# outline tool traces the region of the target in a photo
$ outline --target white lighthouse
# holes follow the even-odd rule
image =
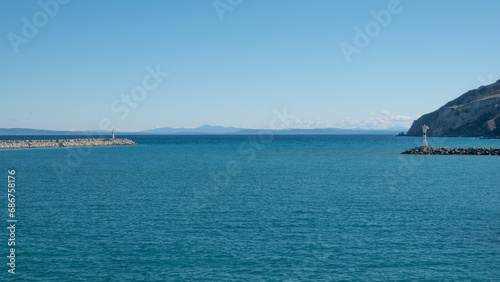
[[[426,138],[426,133],[429,128],[428,126],[424,124],[422,127],[423,133],[423,145],[421,146],[425,147],[429,146],[428,145]]]

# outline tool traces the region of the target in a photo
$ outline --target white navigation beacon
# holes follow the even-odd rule
[[[114,132],[116,130],[112,130],[112,139],[115,139]]]
[[[423,147],[427,147],[428,145],[426,138],[426,133],[429,128],[428,126],[424,124],[422,127],[423,133]]]

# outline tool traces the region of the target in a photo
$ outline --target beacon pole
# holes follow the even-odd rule
[[[426,133],[429,128],[428,126],[424,124],[422,127],[423,133],[423,145],[421,146],[425,147],[429,146],[428,145],[426,138]]]

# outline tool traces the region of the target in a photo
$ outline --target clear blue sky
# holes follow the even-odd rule
[[[0,11],[1,95],[0,128],[17,127],[62,130],[98,129],[102,120],[107,119],[121,131],[144,130],[159,127],[197,127],[205,124],[266,129],[275,109],[284,109],[297,118],[289,127],[346,127],[382,128],[408,125],[419,115],[432,111],[471,88],[500,79],[500,40],[499,1],[459,1],[401,0],[399,5],[391,0],[373,1],[281,0],[220,0],[216,10],[213,0],[184,1],[117,1],[72,0],[65,4],[48,0],[40,0],[48,5],[45,9],[36,1],[4,0]],[[341,48],[342,43],[355,47],[356,28],[371,32],[370,43],[362,42],[349,63]],[[160,84],[148,76],[147,66],[155,70],[159,66],[160,72],[169,72],[169,77],[160,77]],[[138,98],[133,107],[119,100],[122,95],[130,95],[133,90]],[[382,11],[381,15],[391,14],[374,24],[375,19],[371,12]],[[141,91],[145,78],[149,89],[145,96]]]

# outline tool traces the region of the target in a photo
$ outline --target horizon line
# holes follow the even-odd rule
[[[269,128],[250,128],[229,126],[213,125],[204,125],[196,127],[176,127],[168,126],[142,130],[126,130],[114,129],[115,132],[130,133],[138,133],[157,130],[164,129],[171,129],[194,130],[199,129],[203,127],[213,128],[215,127],[229,129],[233,129],[241,131],[244,130],[262,130],[273,131],[296,130],[325,130],[329,129],[342,130],[355,130],[378,131],[388,131],[409,130],[409,128],[403,127],[375,128],[367,128],[357,127],[353,128],[333,127],[325,127],[303,128],[298,127],[282,128],[277,128],[273,129]],[[76,132],[111,132],[111,130],[91,129],[50,129],[40,128],[18,127],[0,127],[0,130],[32,130],[41,131]]]

